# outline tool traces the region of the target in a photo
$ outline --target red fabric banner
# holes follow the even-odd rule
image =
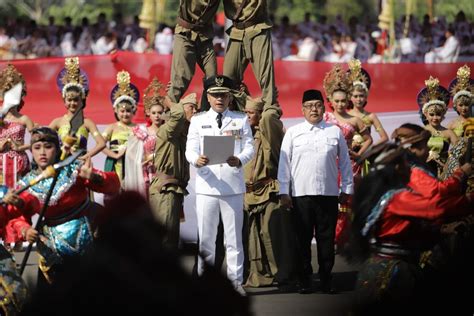
[[[164,85],[169,81],[172,56],[147,53],[118,52],[110,55],[80,56],[80,67],[87,72],[90,82],[90,89],[85,115],[93,120],[97,124],[109,124],[115,121],[110,98],[110,92],[115,85],[117,71],[126,70],[130,73],[132,81],[142,92],[155,75]],[[455,78],[457,69],[464,64],[364,64],[363,66],[371,76],[372,84],[367,107],[368,111],[382,112],[417,111],[416,95],[424,86],[424,82],[430,75],[439,78],[441,84],[447,88],[451,80]],[[65,114],[62,98],[56,83],[57,75],[64,65],[64,58],[50,58],[26,60],[16,60],[12,62],[23,74],[27,83],[28,94],[22,111],[40,124],[49,124],[52,119]],[[329,63],[314,62],[275,61],[275,72],[280,101],[284,114],[284,118],[297,117],[301,116],[301,96],[306,89],[322,89],[322,82],[325,74],[333,65]],[[254,96],[261,91],[249,65],[245,77],[245,81]],[[203,74],[197,66],[196,74],[187,92],[195,92],[201,95]],[[135,118],[135,122],[145,122],[141,101]],[[219,71],[222,71],[223,58],[218,58]],[[0,70],[7,65],[3,60],[0,64]],[[468,65],[473,69],[474,62]]]

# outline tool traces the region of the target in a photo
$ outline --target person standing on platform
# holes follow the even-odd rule
[[[335,258],[335,234],[338,210],[338,203],[345,203],[353,192],[353,178],[347,143],[340,128],[323,120],[325,109],[323,97],[319,90],[308,90],[304,92],[302,101],[303,105],[302,111],[306,121],[289,128],[285,134],[281,148],[278,173],[278,179],[280,186],[280,198],[282,208],[291,209],[296,230],[299,255],[298,260],[298,277],[300,285],[299,292],[304,294],[313,292],[312,284],[311,245],[314,234],[317,242],[317,251],[321,289],[325,293],[331,293],[331,273]],[[340,170],[341,184],[339,189],[338,170]]]
[[[197,105],[196,94],[192,93],[184,98],[178,103],[171,102],[167,96],[163,102],[165,108],[169,108],[169,119],[158,129],[153,162],[155,171],[155,175],[151,183],[149,191],[149,199],[151,208],[156,219],[167,228],[167,233],[164,239],[164,245],[173,250],[177,250],[179,245],[179,232],[180,214],[182,213],[184,197],[188,192],[186,189],[189,179],[189,164],[185,157],[187,134],[190,120],[197,110]]]
[[[213,42],[214,32],[212,23],[216,12],[219,6],[219,0],[203,0],[187,1],[181,0],[179,7],[173,47],[173,53],[171,71],[171,86],[168,92],[171,101],[178,103],[186,91],[195,73],[196,62],[204,73],[206,78],[217,75],[217,68],[216,55],[213,46]]]
[[[211,109],[193,117],[189,129],[186,147],[186,157],[189,163],[197,167],[196,184],[196,207],[200,255],[198,259],[197,274],[202,275],[205,269],[205,264],[213,266],[215,262],[216,239],[219,221],[219,214],[222,219],[226,244],[227,276],[239,294],[246,295],[243,288],[244,252],[242,243],[243,215],[243,207],[245,188],[243,167],[253,158],[254,152],[252,133],[246,116],[229,110],[228,107],[231,101],[231,89],[234,85],[230,78],[223,76],[215,76],[208,79],[203,83]],[[234,155],[230,156],[225,163],[209,165],[209,158],[203,154],[203,140],[205,136],[227,136],[234,136]]]
[[[239,84],[243,81],[244,72],[250,61],[253,71],[262,91],[262,97],[265,103],[272,104],[276,103],[277,95],[275,85],[271,33],[272,24],[268,16],[266,0],[224,0],[224,9],[226,17],[234,22],[232,26],[228,31],[229,39],[224,60],[224,68],[223,73]]]

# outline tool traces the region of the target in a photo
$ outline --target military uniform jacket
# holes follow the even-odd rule
[[[224,10],[227,18],[234,21],[234,23],[242,23],[250,26],[243,28],[232,27],[226,31],[233,40],[243,41],[246,36],[249,40],[261,33],[263,30],[271,28],[272,24],[268,17],[266,0],[248,0],[244,6],[239,16],[234,20],[235,15],[243,0],[224,0]]]
[[[246,117],[244,114],[226,110],[223,114],[221,128],[218,128],[216,119],[217,113],[211,109],[209,111],[196,115],[191,119],[186,146],[186,157],[189,163],[196,166],[196,162],[203,151],[203,136],[235,135],[234,156],[238,157],[242,163],[242,167],[232,167],[225,163],[205,166],[197,169],[195,190],[197,194],[216,195],[228,195],[241,194],[245,193],[245,188],[243,170],[243,166],[253,158],[254,152],[252,132]]]
[[[284,135],[283,124],[280,119],[281,111],[279,107],[275,105],[265,105],[258,127],[255,132],[254,138],[255,156],[245,167],[245,177],[247,188],[247,192],[245,196],[245,204],[250,205],[260,204],[268,201],[272,192],[279,192],[279,187],[277,179],[279,157],[281,145]]]
[[[220,2],[219,0],[181,0],[178,15],[182,19],[190,23],[202,26],[201,30],[192,30],[181,25],[177,24],[174,32],[183,34],[187,33],[191,33],[191,40],[196,41],[198,37],[201,41],[212,40],[214,35],[212,23]]]
[[[182,104],[176,103],[170,108],[170,118],[159,129],[157,133],[157,138],[155,148],[154,164],[156,172],[156,176],[154,177],[150,186],[150,193],[168,191],[172,191],[183,194],[187,194],[186,187],[189,180],[189,164],[185,158],[186,138],[186,134],[188,126]],[[172,181],[168,181],[173,178],[178,182]]]

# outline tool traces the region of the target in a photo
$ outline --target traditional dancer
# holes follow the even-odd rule
[[[87,146],[89,135],[91,133],[97,145],[81,158],[84,159],[94,156],[102,150],[105,146],[105,141],[99,132],[95,123],[90,119],[84,117],[82,126],[80,126],[75,135],[69,135],[71,128],[70,120],[77,111],[83,111],[86,105],[86,101],[89,91],[89,81],[87,75],[79,66],[79,57],[65,58],[65,67],[59,73],[57,77],[57,84],[59,89],[67,111],[65,115],[54,119],[48,126],[58,132],[62,142],[63,150],[67,150],[71,147],[70,151],[73,152],[80,148],[87,150]],[[74,138],[69,143],[72,136]]]
[[[109,172],[103,172],[93,169],[89,158],[83,162],[79,160],[61,169],[44,217],[44,224],[38,232],[27,222],[20,223],[23,238],[31,243],[37,242],[37,250],[40,255],[39,268],[42,273],[38,274],[38,287],[44,286],[46,281],[51,283],[56,272],[60,270],[62,261],[69,256],[80,255],[93,240],[92,216],[96,213],[96,204],[90,201],[89,190],[107,194],[114,194],[119,191],[120,183],[115,173]],[[19,182],[23,186],[27,184],[50,166],[58,162],[61,153],[59,137],[55,131],[47,127],[41,127],[31,130],[31,149],[34,162],[33,169]],[[27,199],[22,199],[24,208],[38,210],[42,207],[53,180],[51,177],[43,180],[38,184],[29,188],[26,192]]]
[[[356,296],[359,309],[355,310],[363,315],[373,315],[387,312],[395,314],[407,306],[429,308],[431,303],[419,300],[426,297],[426,293],[419,290],[424,281],[420,255],[424,250],[431,249],[437,239],[433,237],[439,233],[432,228],[439,227],[439,222],[445,220],[446,216],[459,216],[472,212],[472,201],[460,192],[465,175],[454,179],[457,193],[446,196],[429,197],[414,191],[407,186],[410,176],[410,166],[405,158],[407,154],[405,147],[392,144],[380,144],[366,154],[371,161],[372,168],[370,173],[362,179],[354,197],[353,218],[347,249],[342,253],[352,262],[364,262],[359,273],[356,288]],[[472,172],[472,168],[467,168],[468,172]]]
[[[370,131],[371,126],[374,126],[376,132],[379,134],[380,138],[378,142],[373,145],[376,145],[388,141],[388,136],[379,119],[375,113],[368,112],[365,108],[367,102],[370,86],[371,88],[371,81],[369,73],[361,67],[361,62],[357,59],[353,59],[348,62],[349,68],[349,77],[352,82],[353,86],[350,103],[349,104],[351,108],[348,113],[353,116],[360,118]]]
[[[29,147],[24,141],[26,130],[31,131],[34,126],[34,124],[28,116],[19,113],[24,104],[24,98],[26,95],[26,83],[22,75],[13,65],[9,64],[0,74],[0,95],[3,99],[3,103],[0,114],[0,184],[13,188],[17,186],[17,181],[29,171],[29,160],[26,151]],[[15,229],[15,220],[11,220],[5,227],[2,233],[2,237],[7,248],[10,249],[11,244],[14,243],[13,250],[20,250],[22,246],[22,240],[20,232]]]
[[[453,131],[441,125],[447,110],[447,105],[449,102],[449,93],[445,88],[439,85],[439,79],[431,77],[425,81],[426,87],[419,92],[417,98],[417,102],[419,106],[423,121],[426,120],[425,129],[429,131],[432,135],[428,143],[430,150],[428,161],[435,172],[439,176],[441,173],[446,162],[450,145],[454,145],[458,140],[458,138]]]
[[[340,65],[336,65],[326,75],[323,83],[327,98],[330,102],[330,107],[333,112],[324,112],[324,120],[329,123],[336,125],[340,128],[347,142],[352,163],[353,175],[355,181],[361,176],[362,167],[356,161],[368,148],[371,144],[372,140],[367,127],[360,118],[351,115],[346,112],[351,91],[353,86],[347,73],[343,71]],[[340,239],[341,233],[345,228],[347,221],[347,216],[351,209],[350,202],[340,205],[336,230],[336,243],[342,242]],[[361,140],[354,141],[354,136],[356,133],[360,135]]]
[[[129,154],[125,156],[125,174],[123,188],[126,190],[136,191],[142,194],[142,196],[148,199],[148,189],[155,174],[155,169],[153,163],[158,130],[163,123],[162,115],[164,111],[164,106],[163,104],[164,96],[161,92],[163,86],[156,77],[145,90],[143,99],[145,114],[148,119],[147,126],[142,125],[138,125],[133,128],[131,137],[128,139],[127,148]]]
[[[449,91],[453,99],[453,109],[457,112],[459,116],[448,123],[448,129],[452,130],[458,137],[462,137],[464,132],[464,125],[469,117],[472,115],[470,112],[474,97],[473,93],[474,91],[474,81],[470,77],[471,72],[469,67],[466,64],[458,69],[456,78],[452,80],[449,86]]]
[[[127,147],[127,143],[130,136],[135,125],[132,120],[136,112],[137,104],[139,100],[139,92],[135,85],[130,82],[130,74],[126,71],[120,71],[117,75],[117,83],[111,91],[111,100],[117,122],[110,125],[106,128],[103,134],[106,141],[109,142],[109,148],[104,148],[103,151],[107,156],[105,164],[104,171],[114,171],[122,182],[124,175],[124,157]]]

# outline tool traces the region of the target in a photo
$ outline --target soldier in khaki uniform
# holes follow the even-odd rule
[[[149,194],[149,201],[156,219],[165,226],[168,230],[167,236],[165,237],[164,244],[172,249],[177,250],[179,243],[179,230],[180,214],[183,207],[184,195],[188,194],[186,189],[189,179],[189,164],[186,160],[185,155],[185,150],[189,123],[197,108],[196,94],[192,93],[184,98],[178,103],[169,102],[169,98],[165,98],[164,106],[169,108],[169,119],[158,129],[155,149],[154,166],[156,170],[156,174],[150,185]]]
[[[250,61],[254,73],[259,83],[265,103],[272,104],[276,104],[276,97],[271,35],[271,29],[272,25],[268,17],[267,10],[266,0],[223,0],[225,13],[227,17],[233,21],[233,26],[227,32],[230,38],[228,43],[224,60],[224,65],[223,74],[231,78],[237,83],[242,82],[245,69]]]
[[[281,110],[276,104],[264,103],[262,99],[253,99],[249,97],[246,103],[245,109],[254,137],[255,157],[244,168],[244,174],[246,183],[245,208],[248,218],[248,234],[248,258],[250,262],[249,271],[246,286],[257,287],[271,285],[277,272],[277,263],[275,259],[270,231],[270,219],[279,208],[279,199],[277,195],[279,191],[279,184],[277,180],[277,174],[281,143],[284,135],[283,124],[281,120]]]
[[[181,0],[179,8],[173,47],[173,55],[171,73],[171,86],[168,95],[173,102],[178,102],[184,94],[188,87],[194,75],[196,62],[205,74],[205,77],[208,78],[217,74],[217,66],[216,57],[212,42],[214,35],[212,23],[220,1],[218,0],[197,0],[189,1]]]

